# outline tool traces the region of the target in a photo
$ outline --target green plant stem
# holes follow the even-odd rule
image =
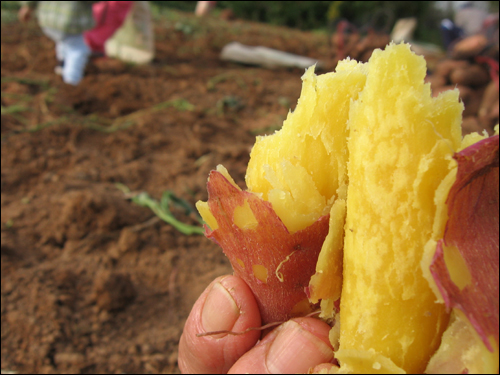
[[[195,210],[185,201],[177,197],[170,191],[164,192],[161,202],[158,202],[152,198],[146,193],[144,192],[136,194],[131,193],[129,188],[125,185],[120,183],[116,183],[115,186],[120,190],[133,202],[141,206],[151,209],[160,219],[173,226],[182,233],[188,235],[195,234],[204,235],[204,228],[186,224],[176,219],[170,211],[168,206],[172,202],[177,205],[186,210],[186,214]],[[201,217],[198,221],[202,222]]]
[[[188,235],[195,234],[204,235],[204,229],[198,226],[194,226],[183,223],[178,220],[171,214],[161,209],[157,202],[153,200],[145,193],[141,193],[131,199],[133,202],[139,205],[150,208],[159,218],[171,225],[184,234]]]

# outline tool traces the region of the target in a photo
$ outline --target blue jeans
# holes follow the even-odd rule
[[[453,42],[458,40],[464,36],[463,30],[455,25],[452,21],[448,19],[441,20],[440,28],[442,40],[445,48],[447,49],[451,46]]]
[[[43,32],[56,43],[56,55],[58,60],[64,62],[62,70],[62,77],[65,83],[73,85],[78,85],[83,78],[85,67],[88,61],[91,51],[84,40],[83,34],[66,34],[54,29],[47,28],[43,28]]]

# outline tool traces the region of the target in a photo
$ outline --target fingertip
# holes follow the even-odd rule
[[[330,363],[333,359],[333,349],[328,338],[330,326],[320,320],[312,318],[296,318],[283,324],[266,336],[263,340],[236,362],[234,366],[230,369],[230,373],[305,373],[319,365]]]
[[[260,327],[261,323],[261,317],[257,302],[252,291],[245,281],[237,276],[229,275],[221,278],[220,283],[228,292],[234,300],[240,311],[240,318],[235,323],[233,327],[233,331],[240,332],[252,327]],[[260,331],[252,331],[257,341],[260,336]]]
[[[187,320],[179,345],[179,366],[182,372],[226,372],[234,363],[238,359],[258,341],[260,335],[259,331],[250,331],[241,335],[220,334],[198,337],[197,334],[202,334],[207,332],[224,330],[236,332],[242,332],[252,327],[259,327],[261,322],[259,310],[253,294],[247,284],[238,276],[226,275],[216,279],[209,285],[196,302]]]
[[[317,374],[321,373],[323,374],[327,373],[332,373],[334,368],[335,368],[338,372],[339,368],[337,365],[330,363],[324,363],[319,365],[318,365],[313,368],[312,369],[309,373],[313,374]]]
[[[201,311],[201,326],[205,333],[212,331],[216,331],[231,330],[240,316],[241,312],[239,307],[233,296],[229,292],[222,284],[221,282],[215,282],[207,295]]]
[[[292,319],[294,321],[307,331],[312,334],[326,344],[330,348],[333,350],[329,337],[330,329],[331,331],[331,326],[321,320],[316,318],[305,317],[296,318]]]

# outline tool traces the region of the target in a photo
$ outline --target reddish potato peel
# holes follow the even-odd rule
[[[220,246],[230,261],[234,270],[234,274],[244,279],[253,291],[261,312],[262,324],[279,321],[284,321],[294,316],[305,315],[312,312],[304,289],[308,286],[310,278],[314,273],[318,256],[329,228],[329,215],[321,217],[309,227],[291,234],[272,208],[271,204],[254,194],[237,188],[220,173],[216,171],[211,171],[207,185],[209,198],[208,203],[211,212],[217,221],[218,229],[212,230],[205,225],[206,236]],[[254,224],[242,229],[235,224],[234,213],[236,208],[245,206],[247,202],[256,220]],[[263,271],[263,267],[268,271]]]
[[[463,311],[482,339],[487,348],[494,351],[488,337],[492,336],[498,344],[499,338],[499,196],[499,136],[495,135],[472,145],[454,156],[458,163],[457,178],[450,191],[446,202],[448,206],[448,219],[443,240],[439,240],[430,270],[448,308],[457,308]],[[460,276],[468,281],[461,288],[454,283],[446,264],[444,246],[457,248],[467,268]]]

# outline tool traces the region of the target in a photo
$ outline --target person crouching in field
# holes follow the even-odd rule
[[[25,22],[30,19],[33,10],[37,7],[38,22],[44,33],[56,43],[56,56],[58,60],[58,65],[55,70],[57,74],[61,74],[65,83],[72,85],[78,85],[83,78],[85,67],[92,51],[85,42],[83,33],[87,30],[94,28],[94,21],[92,13],[92,4],[98,1],[21,1],[22,6],[19,11],[18,16],[20,21]]]

